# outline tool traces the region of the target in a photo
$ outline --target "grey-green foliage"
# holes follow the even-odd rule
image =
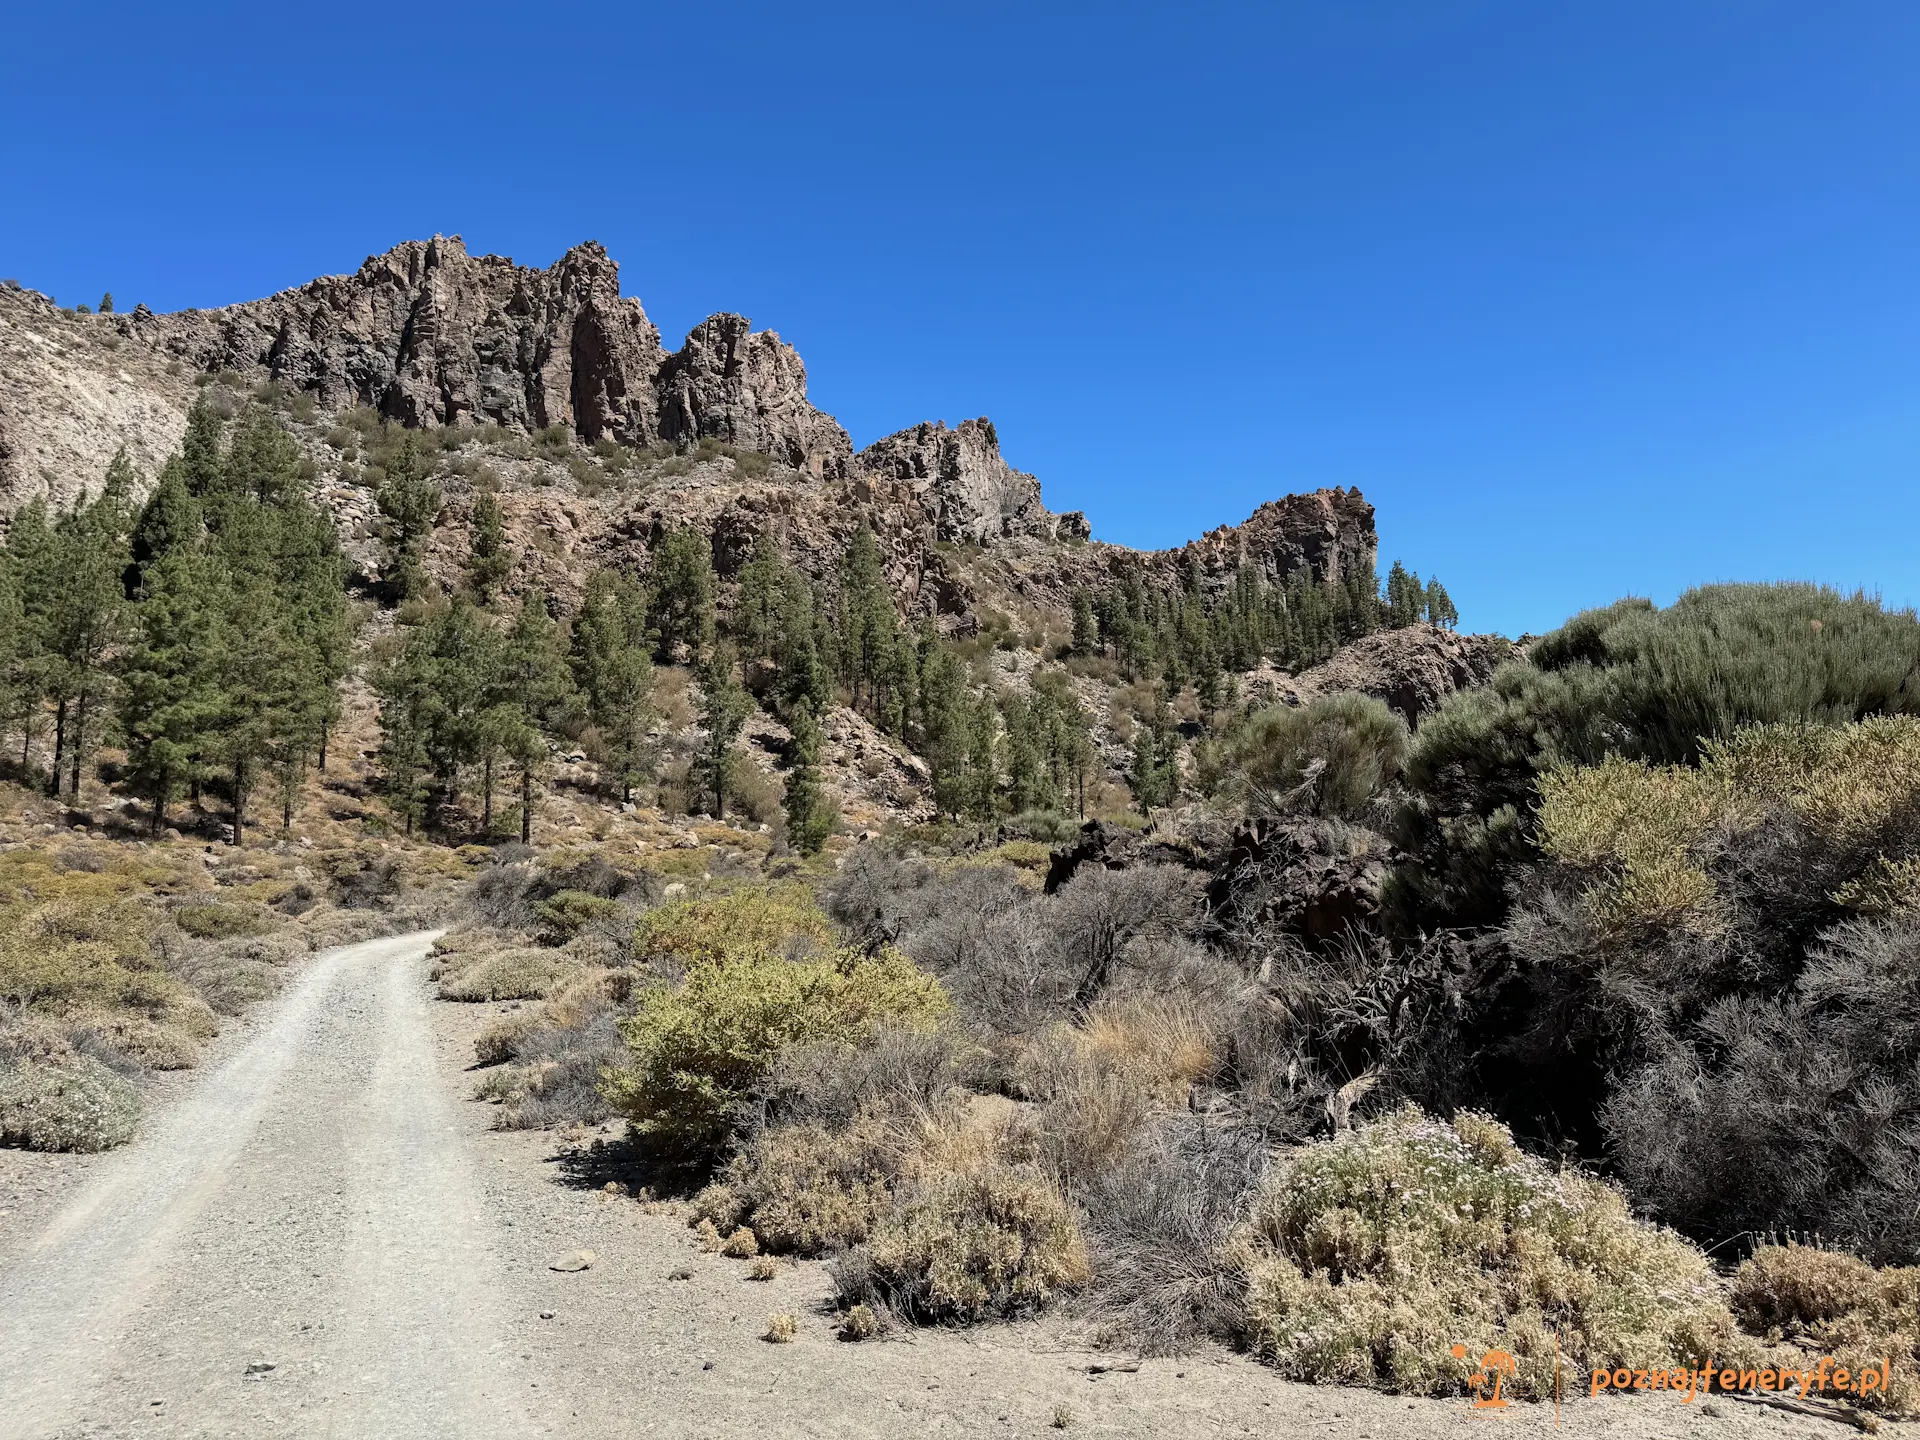
[[[1837,724],[1875,714],[1920,711],[1920,623],[1911,611],[1889,611],[1871,597],[1805,584],[1732,584],[1692,589],[1664,611],[1639,598],[1583,613],[1534,645],[1527,659],[1501,668],[1488,688],[1458,693],[1419,727],[1405,770],[1413,800],[1402,812],[1398,840],[1413,857],[1390,877],[1384,898],[1390,915],[1403,930],[1497,923],[1506,912],[1506,876],[1532,854],[1528,821],[1538,774],[1561,762],[1594,763],[1611,752],[1656,763],[1695,763],[1703,743],[1746,724],[1793,720]]]
[[[1320,696],[1302,707],[1275,707],[1252,713],[1233,730],[1226,742],[1229,768],[1255,790],[1271,799],[1324,817],[1359,817],[1405,765],[1409,739],[1406,723],[1380,700],[1355,692]]]
[[[23,1058],[0,1059],[0,1144],[53,1152],[96,1152],[123,1144],[132,1136],[140,1114],[139,1096],[132,1084],[90,1056],[76,1055],[57,1063]]]

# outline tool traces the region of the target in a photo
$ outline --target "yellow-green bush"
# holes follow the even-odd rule
[[[571,940],[587,926],[600,921],[613,921],[621,915],[622,907],[616,901],[577,890],[562,890],[541,903],[536,909],[542,926],[542,938],[553,944],[563,944]]]
[[[642,1134],[664,1148],[694,1157],[711,1154],[726,1140],[732,1113],[783,1046],[807,1042],[862,1043],[883,1021],[911,1028],[935,1024],[951,1007],[938,982],[891,948],[872,955],[846,948],[799,961],[782,955],[787,934],[773,924],[770,913],[804,913],[799,905],[778,902],[744,904],[728,910],[729,898],[712,904],[721,916],[708,935],[683,916],[651,934],[671,936],[687,967],[681,983],[642,994],[636,1012],[621,1025],[632,1059],[605,1079],[606,1098]]]
[[[1866,845],[1920,793],[1920,716],[1880,716],[1849,725],[1776,724],[1752,726],[1703,745],[1700,766],[1653,766],[1612,755],[1594,766],[1563,766],[1540,777],[1540,847],[1552,859],[1593,874],[1585,897],[1589,912],[1602,929],[1616,932],[1642,925],[1675,925],[1715,934],[1725,921],[1704,864],[1703,843],[1715,835],[1740,835],[1777,807],[1791,812],[1827,841],[1844,846]],[[1920,865],[1883,858],[1833,897],[1840,903],[1871,912],[1904,911],[1920,905]]]
[[[1514,1390],[1534,1399],[1551,1395],[1556,1336],[1564,1370],[1575,1374],[1599,1366],[1644,1368],[1737,1358],[1739,1343],[1704,1256],[1679,1237],[1636,1221],[1614,1188],[1578,1173],[1557,1173],[1517,1149],[1505,1128],[1487,1117],[1464,1113],[1446,1125],[1409,1108],[1338,1138],[1307,1147],[1268,1178],[1233,1243],[1247,1271],[1246,1336],[1250,1347],[1294,1379],[1373,1386],[1412,1395],[1460,1391],[1485,1351],[1504,1348],[1519,1360]]]
[[[794,945],[824,947],[833,941],[832,924],[819,908],[809,887],[798,882],[740,889],[730,893],[661,905],[643,915],[635,928],[635,955],[685,966],[720,959],[733,952],[776,953]]]
[[[1875,1268],[1853,1256],[1800,1245],[1762,1246],[1738,1269],[1732,1284],[1731,1307],[1743,1326],[1756,1334],[1788,1341],[1815,1355],[1827,1355],[1854,1374],[1887,1362],[1890,1382],[1884,1395],[1846,1397],[1871,1407],[1907,1414],[1920,1410],[1920,1267]]]

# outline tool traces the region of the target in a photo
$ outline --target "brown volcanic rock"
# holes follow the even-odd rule
[[[993,422],[983,417],[964,421],[953,430],[943,422],[923,423],[881,439],[860,452],[856,460],[865,473],[906,483],[932,520],[936,538],[943,541],[986,541],[1016,534],[1053,538],[1057,524],[1042,503],[1040,484],[1033,475],[1015,470],[1002,458]]]
[[[772,332],[752,333],[750,320],[732,313],[712,316],[691,332],[681,350],[664,361],[654,382],[659,399],[661,437],[688,445],[709,437],[770,456],[818,478],[844,477],[852,446],[844,430],[806,400],[806,369],[797,352]]]
[[[637,301],[620,297],[617,266],[596,243],[578,245],[545,271],[521,267],[501,256],[469,257],[458,236],[408,242],[367,260],[354,275],[324,277],[277,295],[220,309],[146,318],[136,329],[141,339],[205,372],[229,370],[311,393],[326,408],[364,404],[401,423],[422,427],[489,422],[524,431],[562,423],[587,441],[605,436],[641,445],[659,438],[652,381],[662,359],[659,336]]]
[[[1372,570],[1378,551],[1373,508],[1358,491],[1335,488],[1287,496],[1262,504],[1245,522],[1217,529],[1167,554],[1183,569],[1197,560],[1205,586],[1215,591],[1228,587],[1241,566],[1255,567],[1269,584],[1280,584],[1304,568],[1321,580],[1339,579],[1355,570]]]
[[[1404,628],[1380,631],[1347,645],[1327,661],[1300,673],[1291,686],[1300,700],[1341,691],[1356,691],[1378,697],[1412,724],[1438,708],[1450,693],[1487,684],[1498,665],[1519,657],[1519,647],[1499,635],[1464,635],[1422,623]]]

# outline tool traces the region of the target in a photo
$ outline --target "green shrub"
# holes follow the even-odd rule
[[[1352,817],[1361,813],[1386,784],[1399,774],[1408,752],[1407,724],[1380,700],[1355,692],[1318,697],[1302,708],[1278,707],[1255,712],[1238,726],[1228,742],[1228,768],[1263,793],[1273,798],[1300,796],[1296,804],[1316,815]]]
[[[0,1144],[57,1152],[91,1152],[109,1149],[126,1142],[133,1135],[140,1112],[139,1097],[132,1085],[92,1058],[75,1055],[57,1064],[23,1060],[0,1062]]]
[[[1411,1395],[1459,1392],[1485,1351],[1504,1348],[1519,1360],[1513,1389],[1533,1399],[1552,1395],[1556,1341],[1567,1374],[1602,1366],[1655,1367],[1731,1358],[1732,1326],[1704,1256],[1676,1236],[1635,1221],[1618,1192],[1596,1179],[1554,1171],[1518,1151],[1504,1127],[1485,1117],[1463,1112],[1449,1126],[1407,1109],[1333,1140],[1309,1146],[1268,1177],[1236,1242],[1247,1268],[1246,1337],[1250,1347],[1294,1379],[1373,1386]]]
[[[629,1063],[608,1075],[604,1091],[613,1107],[662,1149],[695,1158],[716,1154],[731,1128],[733,1113],[784,1046],[808,1042],[860,1043],[870,1038],[882,1021],[910,1027],[931,1026],[950,1009],[939,983],[891,948],[870,955],[849,948],[808,960],[787,960],[764,931],[755,943],[739,943],[740,931],[760,931],[766,914],[742,906],[727,913],[742,922],[732,939],[694,940],[683,924],[671,930],[694,955],[680,984],[645,993],[621,1028],[632,1055]]]
[[[541,903],[536,910],[542,926],[542,939],[551,944],[560,945],[570,941],[591,923],[617,920],[623,911],[619,902],[577,890],[562,890]]]
[[[1664,611],[1636,599],[1582,614],[1534,644],[1527,660],[1498,670],[1490,687],[1456,694],[1421,726],[1408,757],[1405,777],[1416,798],[1402,816],[1400,842],[1412,858],[1391,875],[1382,902],[1404,930],[1495,923],[1506,913],[1505,877],[1532,857],[1528,820],[1537,776],[1563,763],[1596,764],[1610,754],[1657,764],[1695,764],[1708,743],[1747,725],[1798,721],[1832,726],[1874,715],[1920,711],[1920,623],[1911,612],[1889,612],[1870,599],[1809,585],[1715,585],[1690,591]]]

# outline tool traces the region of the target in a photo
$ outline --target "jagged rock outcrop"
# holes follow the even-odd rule
[[[806,369],[797,352],[774,332],[753,332],[747,317],[719,313],[693,329],[680,351],[664,360],[655,379],[661,438],[685,445],[709,437],[766,454],[822,479],[844,477],[852,446],[844,429],[806,401]]]
[[[218,309],[129,319],[137,337],[204,372],[230,370],[249,378],[260,375],[312,395],[324,408],[364,404],[401,423],[423,427],[488,422],[526,431],[562,423],[586,440],[607,436],[637,444],[659,438],[652,380],[663,359],[658,333],[637,301],[620,297],[617,266],[597,243],[578,245],[546,271],[517,266],[504,256],[469,256],[458,236],[408,242],[368,259],[353,275],[324,277],[267,298]]]
[[[228,370],[311,394],[325,408],[364,404],[401,423],[419,427],[490,423],[526,432],[560,424],[588,443],[606,437],[632,446],[716,438],[824,477],[844,474],[852,445],[838,424],[807,402],[805,368],[793,349],[738,315],[716,315],[695,328],[680,351],[668,356],[638,300],[620,295],[618,266],[596,242],[578,245],[545,271],[516,265],[504,256],[470,256],[458,236],[408,242],[367,260],[353,275],[326,277],[277,295],[216,310],[126,318],[124,333],[203,372]]]
[[[1262,504],[1244,523],[1218,528],[1168,554],[1182,572],[1197,563],[1205,586],[1216,593],[1230,585],[1241,567],[1255,567],[1269,584],[1280,584],[1303,568],[1320,580],[1339,580],[1356,571],[1373,570],[1378,556],[1373,508],[1357,489],[1334,488],[1287,496]]]
[[[1465,635],[1421,622],[1405,628],[1379,631],[1353,642],[1324,663],[1304,671],[1290,683],[1296,700],[1343,691],[1356,691],[1378,697],[1412,724],[1436,709],[1453,692],[1487,684],[1497,666],[1520,656],[1516,644],[1498,635]]]
[[[1002,457],[993,423],[985,417],[966,420],[952,430],[942,422],[922,423],[881,439],[859,452],[857,463],[865,473],[907,483],[931,518],[937,538],[944,541],[983,541],[1019,534],[1053,539],[1058,521],[1043,506],[1039,481],[1030,474],[1014,470]],[[1079,523],[1068,527],[1079,538],[1086,538],[1084,516],[1075,516]]]

